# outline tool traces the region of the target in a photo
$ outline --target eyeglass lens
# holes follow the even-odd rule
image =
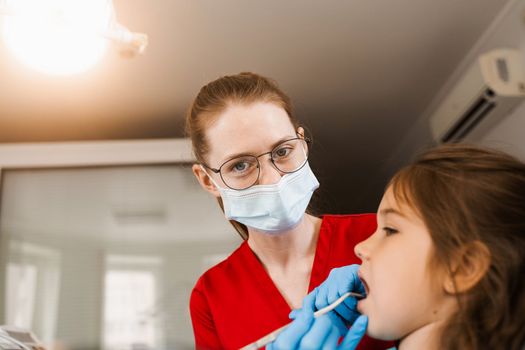
[[[255,184],[259,178],[260,166],[258,157],[247,155],[234,158],[224,163],[220,169],[220,174],[225,184],[232,189],[245,189]],[[308,155],[308,149],[306,141],[302,139],[292,139],[284,142],[275,147],[271,153],[271,158],[272,162],[277,169],[284,173],[292,173],[300,169],[306,162]]]

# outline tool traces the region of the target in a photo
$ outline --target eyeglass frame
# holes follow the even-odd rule
[[[233,190],[244,190],[249,188],[253,186],[258,182],[261,172],[261,165],[259,161],[260,157],[265,155],[270,154],[270,161],[274,167],[278,171],[286,174],[290,174],[298,171],[304,167],[308,160],[309,154],[309,146],[312,142],[311,139],[305,136],[298,133],[297,137],[281,141],[280,143],[273,147],[271,151],[262,153],[262,154],[255,156],[251,154],[241,154],[231,158],[223,162],[219,168],[213,168],[209,166],[204,163],[200,163],[201,165],[210,170],[216,174],[219,174],[221,179],[225,185],[229,188]],[[234,159],[239,158],[244,156],[248,156],[253,157],[257,160],[258,175],[255,181],[251,185],[244,188],[239,189],[229,186],[222,176],[221,168],[227,163]],[[295,170],[290,172],[286,172],[281,170],[276,166],[275,161],[271,155],[278,147],[284,143],[294,140],[300,140],[305,141],[307,147],[306,158],[304,162],[300,167]]]

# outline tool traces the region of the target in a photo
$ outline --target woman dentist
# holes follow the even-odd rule
[[[228,258],[203,274],[197,282],[191,294],[190,309],[197,349],[238,349],[290,322],[289,316],[291,309],[300,308],[303,298],[327,277],[331,269],[359,262],[357,257],[347,253],[375,231],[376,221],[374,214],[313,216],[305,213],[313,193],[320,185],[308,163],[309,141],[294,114],[290,99],[273,81],[254,73],[243,73],[220,78],[202,87],[189,110],[186,122],[187,133],[190,137],[197,162],[192,169],[202,188],[216,197],[226,217],[240,234],[244,241]],[[360,349],[387,349],[389,344],[364,337]]]

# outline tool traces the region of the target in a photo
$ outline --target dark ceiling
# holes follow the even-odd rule
[[[81,75],[63,78],[45,76],[28,69],[16,61],[2,43],[0,50],[0,143],[167,138],[183,137],[184,113],[201,85],[219,76],[244,71],[254,71],[274,78],[293,99],[300,119],[311,132],[315,141],[311,163],[321,182],[319,211],[346,212],[374,210],[386,179],[382,166],[455,68],[506,2],[490,0],[464,1],[451,0],[437,1],[428,0],[314,1],[242,1],[114,0],[118,20],[132,30],[148,33],[151,43],[143,56],[128,59],[120,57],[114,49],[95,68]]]

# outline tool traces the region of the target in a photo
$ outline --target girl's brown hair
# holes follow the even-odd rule
[[[490,265],[482,279],[471,289],[458,295],[459,308],[446,325],[441,336],[441,349],[523,349],[525,340],[525,164],[502,152],[466,145],[456,144],[441,146],[426,152],[412,164],[399,171],[390,182],[396,199],[416,209],[427,226],[434,244],[433,262],[445,267],[452,277],[451,261],[461,248],[473,242],[482,242],[490,251]]]
[[[230,106],[238,104],[249,104],[257,102],[268,102],[275,103],[286,111],[294,128],[298,128],[299,124],[295,116],[290,98],[278,87],[277,83],[265,77],[249,72],[245,72],[235,75],[225,76],[213,81],[202,87],[189,109],[186,119],[186,134],[191,138],[194,155],[199,163],[206,163],[205,159],[210,147],[206,137],[206,131],[216,117]],[[248,238],[248,232],[245,226],[235,221],[229,221],[244,240]],[[222,201],[218,198],[219,205],[223,208]]]

